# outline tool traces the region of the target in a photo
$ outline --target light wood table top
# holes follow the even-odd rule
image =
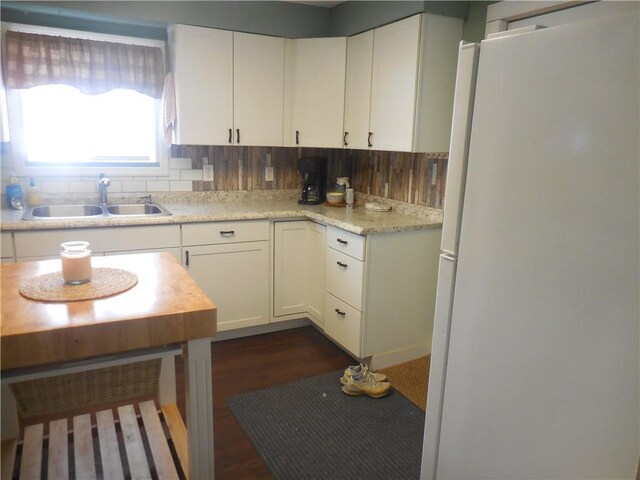
[[[138,275],[138,283],[132,289],[110,297],[93,300],[59,303],[33,301],[22,296],[19,291],[21,285],[36,276],[61,270],[61,260],[51,260],[1,265],[1,366],[2,370],[63,362],[160,346],[214,336],[216,332],[216,307],[174,257],[168,253],[146,253],[141,254],[92,257],[92,267],[108,267],[128,270]]]

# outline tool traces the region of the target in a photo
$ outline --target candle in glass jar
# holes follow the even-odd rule
[[[89,282],[92,274],[91,259],[91,251],[89,247],[89,242],[83,241],[69,241],[61,244],[61,251],[62,273],[63,278],[66,284],[74,285],[83,284]]]

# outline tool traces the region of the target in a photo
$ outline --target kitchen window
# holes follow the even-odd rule
[[[80,176],[102,172],[113,175],[167,175],[168,146],[162,137],[162,91],[164,83],[164,42],[160,41],[28,26],[3,25],[3,72],[6,89],[12,154],[16,173],[24,175],[51,175]]]

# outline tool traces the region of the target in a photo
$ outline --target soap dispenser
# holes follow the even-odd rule
[[[33,207],[41,205],[42,201],[39,190],[35,183],[34,178],[31,178],[27,193],[27,201],[29,206]]]

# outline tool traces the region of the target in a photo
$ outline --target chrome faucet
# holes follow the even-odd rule
[[[99,205],[105,206],[108,204],[107,195],[107,187],[110,186],[110,179],[106,177],[104,173],[100,173],[98,182],[99,198]]]

